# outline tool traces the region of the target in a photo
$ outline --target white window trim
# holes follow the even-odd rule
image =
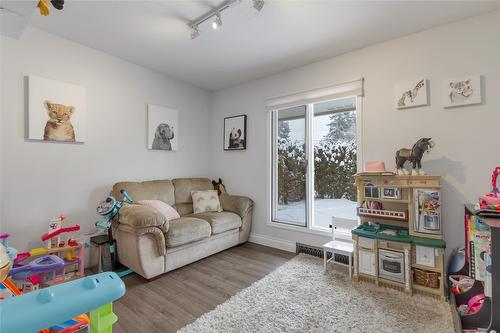
[[[307,195],[306,210],[308,220],[305,227],[280,222],[276,222],[272,220],[273,198],[273,175],[274,171],[273,166],[273,127],[272,116],[273,112],[267,112],[267,156],[266,160],[267,166],[266,171],[266,184],[267,188],[266,193],[266,225],[277,228],[306,233],[326,236],[331,235],[331,231],[326,229],[313,227],[313,199],[311,195]],[[363,136],[364,132],[363,119],[363,95],[356,96],[356,117],[357,135],[356,139],[357,149],[357,168],[358,172],[362,170],[363,162]],[[311,126],[309,117],[306,117],[306,136],[309,137]],[[312,140],[307,140],[306,153],[311,148],[307,146],[312,146]],[[308,165],[308,173],[314,172]],[[310,187],[306,184],[307,190],[309,191],[314,187]],[[313,104],[308,104],[306,111],[310,108]],[[308,179],[315,180],[309,175]]]

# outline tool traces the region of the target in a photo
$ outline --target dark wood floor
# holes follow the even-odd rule
[[[135,274],[123,278],[127,288],[126,296],[114,303],[114,311],[118,316],[118,321],[113,328],[113,332],[139,332],[143,333],[156,332],[173,332],[194,321],[203,314],[211,310],[254,282],[260,279],[292,258],[295,254],[251,243],[246,243],[206,258],[163,275],[159,278],[150,282]]]

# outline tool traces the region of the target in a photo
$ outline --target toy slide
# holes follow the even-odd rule
[[[76,225],[72,227],[61,228],[51,233],[49,233],[42,235],[41,240],[44,241],[57,236],[62,233],[77,231],[81,230],[79,225]]]
[[[0,312],[2,316],[0,323],[0,332],[36,332],[50,326],[67,321],[68,319],[90,311],[91,315],[91,333],[98,332],[111,332],[111,326],[116,322],[117,318],[112,312],[110,303],[125,295],[125,285],[115,272],[106,272],[75,280],[44,289],[35,291],[6,299],[0,302]],[[94,323],[99,323],[98,327],[93,326]]]
[[[1,283],[9,290],[11,291],[14,296],[18,296],[22,294],[21,293],[17,287],[8,279],[6,279],[2,282],[0,282]]]

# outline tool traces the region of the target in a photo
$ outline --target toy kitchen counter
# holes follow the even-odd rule
[[[352,234],[356,235],[360,237],[364,237],[372,239],[377,239],[396,242],[408,243],[436,248],[445,248],[446,244],[444,240],[422,238],[420,237],[410,236],[407,228],[402,227],[392,226],[381,224],[379,228],[377,228],[373,225],[365,224],[360,225],[356,228],[352,230]]]
[[[443,240],[417,237],[409,235],[408,228],[382,224],[378,225],[365,223],[352,230],[352,236],[355,246],[354,278],[371,281],[378,285],[388,286],[403,290],[409,294],[420,293],[444,299],[444,249],[446,245]]]

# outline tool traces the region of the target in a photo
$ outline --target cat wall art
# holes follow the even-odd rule
[[[77,85],[56,81],[35,76],[28,76],[28,127],[27,139],[32,140],[37,140],[49,142],[61,142],[80,143],[85,142],[86,136],[86,93],[85,88]]]
[[[475,104],[479,104],[482,102],[481,93],[481,82],[480,75],[471,75],[471,76],[453,79],[444,80],[442,85],[443,93],[442,97],[443,105],[446,108]]]

